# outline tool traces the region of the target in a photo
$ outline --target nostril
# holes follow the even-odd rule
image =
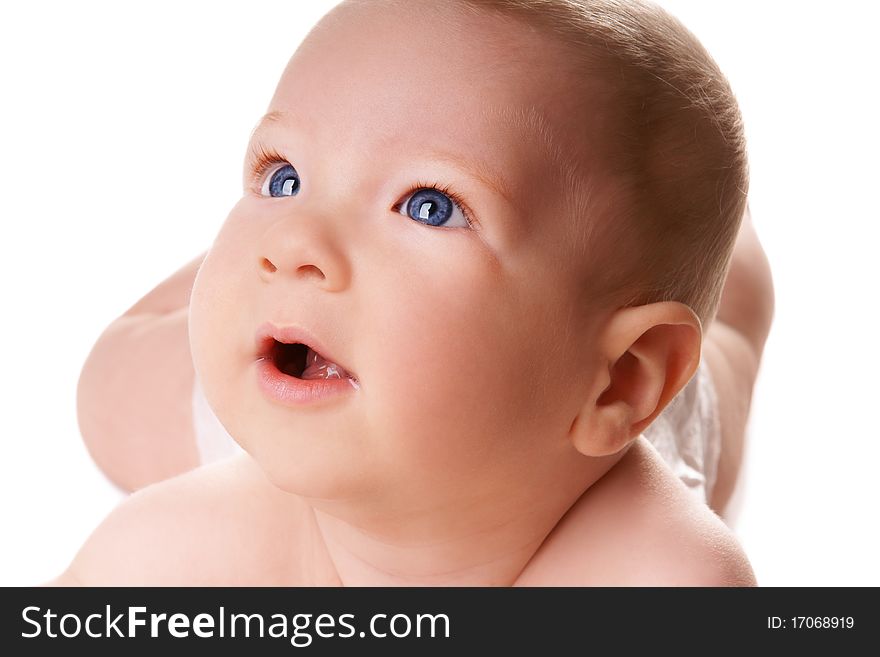
[[[314,275],[320,279],[324,279],[325,277],[324,273],[317,267],[313,265],[309,264],[300,266],[297,271],[302,273],[306,275]]]
[[[263,270],[269,273],[274,273],[278,269],[272,262],[265,258],[263,258],[261,262],[261,266]]]

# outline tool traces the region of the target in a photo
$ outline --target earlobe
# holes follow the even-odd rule
[[[702,329],[700,321],[691,308],[678,302],[660,302],[641,306],[623,308],[614,313],[599,333],[598,344],[600,354],[594,384],[570,430],[570,439],[577,450],[588,456],[604,456],[616,453],[625,447],[645,429],[690,379],[699,364],[701,349]]]

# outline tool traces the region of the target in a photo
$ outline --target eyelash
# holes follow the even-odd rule
[[[251,164],[250,168],[253,172],[251,183],[255,188],[261,188],[260,184],[261,180],[273,165],[287,161],[273,149],[267,149],[260,144],[251,150],[250,155]]]
[[[251,183],[254,188],[259,188],[262,180],[271,168],[278,164],[285,162],[287,160],[273,149],[258,145],[251,153],[252,168],[253,174]],[[448,185],[420,181],[415,184],[404,194],[404,198],[408,197],[420,189],[434,189],[446,195],[460,208],[465,219],[470,227],[474,227],[476,223],[468,206],[458,193],[451,189]],[[404,203],[397,203],[394,208],[397,212]]]

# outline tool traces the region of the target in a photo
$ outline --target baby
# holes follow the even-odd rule
[[[704,352],[718,391],[723,442],[713,507],[721,508],[732,487],[749,398],[769,324],[771,302],[745,298],[761,285],[736,287],[725,315],[715,317],[745,207],[747,172],[739,113],[723,77],[694,37],[661,10],[641,2],[546,0],[446,0],[344,2],[320,22],[293,56],[249,145],[243,192],[205,258],[180,272],[177,282],[199,269],[190,297],[182,285],[160,287],[148,301],[163,326],[145,338],[163,341],[188,320],[188,346],[176,341],[164,368],[168,399],[187,399],[193,379],[177,375],[189,358],[215,416],[246,452],[142,489],[121,504],[97,529],[56,583],[187,585],[751,585],[755,576],[733,535],[710,508],[686,489],[641,434],[694,376]],[[184,410],[153,421],[165,429],[137,452],[160,459],[128,474],[113,453],[90,449],[115,479],[132,488],[197,465],[196,445],[181,440],[193,420]],[[99,413],[79,398],[84,435]],[[751,233],[743,234],[748,256],[762,253]],[[144,402],[126,390],[129,406]]]

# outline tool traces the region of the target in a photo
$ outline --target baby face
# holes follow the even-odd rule
[[[595,320],[582,306],[577,261],[580,227],[569,215],[554,154],[567,147],[565,56],[546,38],[487,14],[467,15],[456,7],[407,2],[344,6],[333,11],[306,40],[284,71],[268,112],[253,134],[243,197],[232,210],[200,270],[192,296],[190,331],[194,362],[209,402],[226,428],[282,488],[313,497],[384,496],[394,499],[472,498],[490,487],[514,482],[573,449],[565,436],[583,401],[585,375],[593,364],[590,342]],[[337,386],[329,396],[288,404],[267,392],[265,327],[309,338],[324,358],[356,376],[357,384]]]

